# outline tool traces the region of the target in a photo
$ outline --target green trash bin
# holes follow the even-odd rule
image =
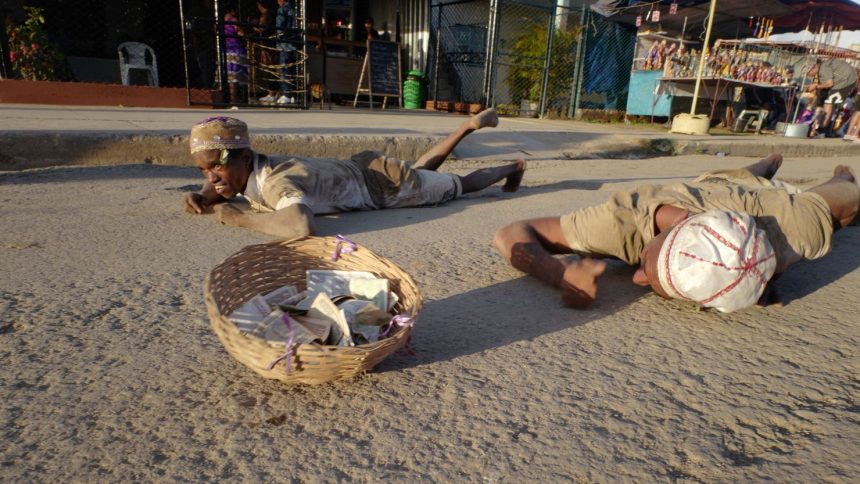
[[[405,109],[420,109],[424,103],[426,96],[425,80],[422,72],[417,70],[411,70],[407,72],[406,78],[403,83],[403,103]]]

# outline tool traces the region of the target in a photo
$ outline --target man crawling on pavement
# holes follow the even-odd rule
[[[251,150],[247,124],[237,119],[226,117],[209,118],[191,129],[190,144],[193,163],[201,170],[206,180],[201,192],[187,194],[183,199],[185,211],[197,214],[214,212],[221,224],[247,228],[281,237],[288,238],[313,234],[313,215],[347,211],[436,205],[485,188],[505,178],[502,191],[513,192],[519,188],[526,166],[523,160],[500,166],[480,169],[463,176],[436,171],[461,140],[473,131],[498,125],[498,117],[494,109],[488,109],[468,119],[455,131],[425,154],[414,164],[390,158],[379,152],[367,151],[355,155],[349,160],[284,157],[271,157]],[[246,212],[227,202],[239,195],[245,196],[254,212]]]
[[[770,291],[762,297],[773,275],[781,273],[797,261],[821,258],[830,251],[832,232],[853,222],[860,206],[860,189],[849,167],[838,165],[829,181],[803,192],[788,184],[772,179],[782,162],[781,155],[774,154],[743,169],[708,172],[691,182],[641,186],[634,190],[617,192],[604,204],[577,210],[564,216],[519,221],[500,229],[492,242],[503,257],[514,267],[562,290],[563,303],[582,309],[593,303],[597,295],[598,279],[606,269],[606,264],[598,258],[613,257],[638,268],[633,276],[634,284],[649,286],[660,296],[692,301],[701,306],[730,312],[775,299]],[[555,254],[578,254],[582,257],[574,260],[555,258]]]

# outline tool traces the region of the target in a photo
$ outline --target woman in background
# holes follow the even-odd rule
[[[226,59],[227,63],[227,79],[230,98],[228,102],[232,104],[237,103],[238,86],[247,86],[248,82],[248,65],[245,45],[244,32],[235,22],[237,22],[236,7],[231,6],[227,8],[224,19],[225,23],[224,27]]]

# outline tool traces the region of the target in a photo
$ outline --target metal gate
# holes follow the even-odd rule
[[[431,30],[430,43],[431,53],[428,64],[430,83],[428,97],[433,100],[466,103],[482,103],[484,92],[484,78],[487,59],[487,41],[488,33],[486,0],[457,0],[435,3],[431,10]]]
[[[291,13],[280,28],[275,25],[276,9],[269,12],[272,19],[269,25],[225,20],[224,0],[215,0],[212,5],[214,11],[204,9],[199,1],[179,0],[183,32],[183,52],[189,105],[234,106],[246,106],[304,108],[308,106],[308,93],[306,69],[307,42],[304,0],[288,0],[284,5]],[[238,75],[228,70],[237,50],[244,55],[244,67],[240,68]],[[213,88],[219,95],[211,96]]]
[[[430,87],[429,98],[438,104],[463,103],[478,103],[484,106],[496,106],[501,113],[509,115],[553,117],[574,117],[583,54],[581,38],[582,4],[575,7],[560,5],[556,1],[486,0],[461,0],[435,3],[432,10],[431,23]]]

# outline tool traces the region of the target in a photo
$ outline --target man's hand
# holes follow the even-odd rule
[[[185,212],[195,214],[202,214],[208,210],[208,206],[204,197],[199,193],[187,193],[183,199]]]

